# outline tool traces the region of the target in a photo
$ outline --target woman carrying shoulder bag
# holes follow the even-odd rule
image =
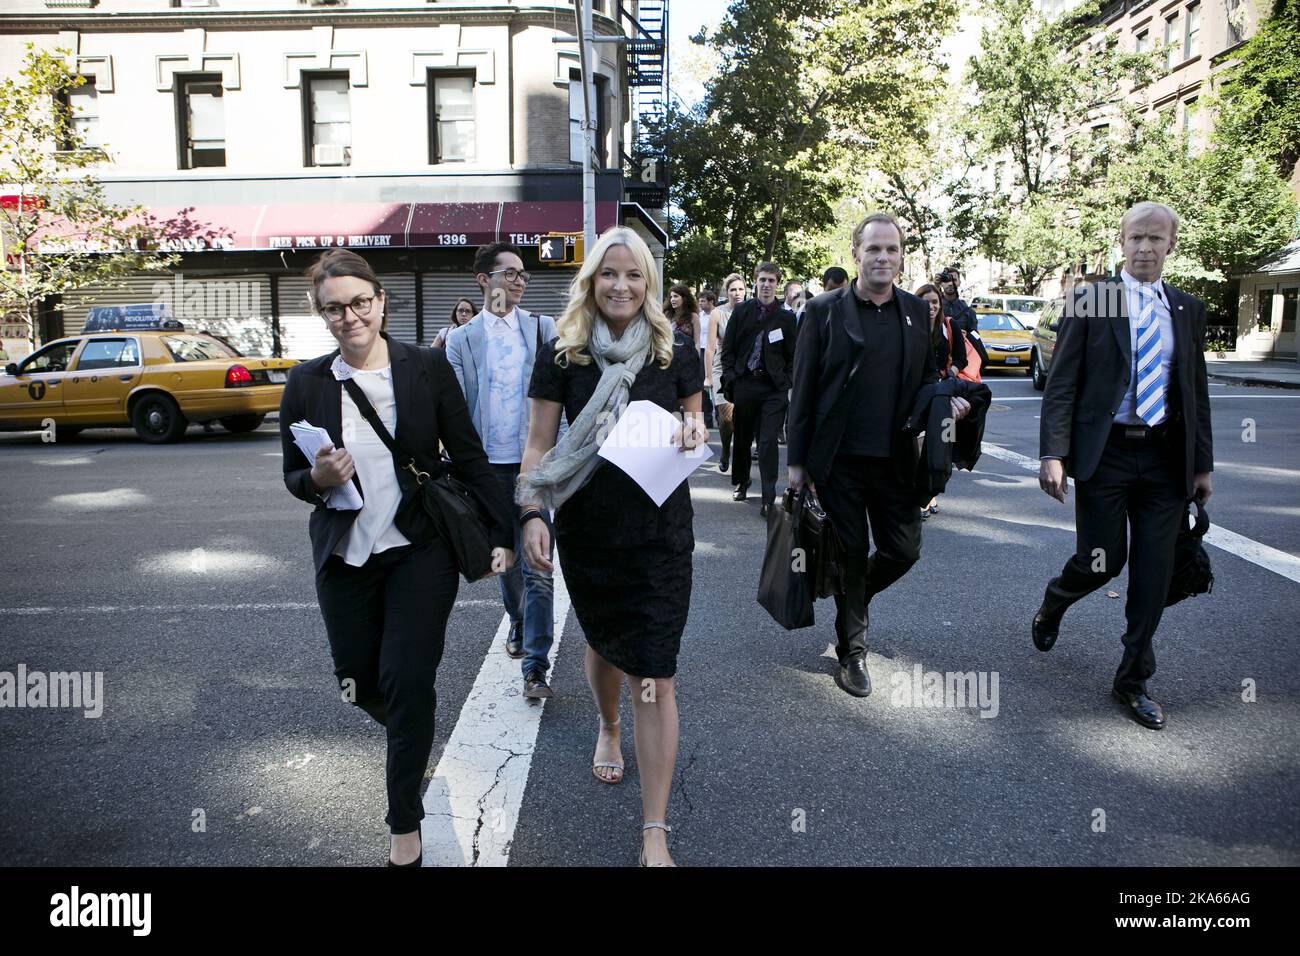
[[[558,338],[541,348],[530,385],[531,419],[518,488],[524,553],[531,567],[551,571],[549,534],[542,510],[555,508],[555,537],[572,604],[587,641],[586,674],[601,718],[592,771],[603,784],[618,784],[623,776],[619,724],[619,700],[624,679],[631,691],[643,811],[641,864],[671,867],[665,820],[679,738],[674,684],[680,640],[687,618],[692,583],[693,519],[689,488],[685,480],[659,507],[625,472],[598,457],[600,442],[631,401],[648,400],[671,412],[685,410],[685,425],[674,439],[685,451],[708,440],[701,418],[702,367],[695,340],[677,337],[660,304],[657,269],[646,243],[628,228],[616,227],[600,237],[572,283],[568,306],[557,324]],[[556,443],[561,409],[571,423],[565,436]]]
[[[453,371],[443,352],[394,341],[383,330],[387,304],[380,281],[363,258],[343,249],[323,253],[309,269],[315,305],[340,348],[292,368],[280,407],[284,481],[291,494],[316,506],[309,520],[318,597],[343,698],[361,708],[386,728],[389,865],[418,867],[422,862],[420,824],[423,814],[420,789],[434,738],[435,675],[442,656],[447,622],[458,591],[458,568],[451,547],[437,535],[422,505],[416,476],[401,467],[365,415],[371,408],[387,432],[432,476],[440,471],[440,441],[451,456],[453,473],[470,488],[492,517],[493,573],[503,572],[513,561],[510,508],[488,464]],[[331,438],[310,462],[294,442],[291,425],[302,420],[326,430]],[[345,483],[357,489],[363,502],[359,509],[339,509]],[[352,388],[358,389],[363,408],[353,397]]]

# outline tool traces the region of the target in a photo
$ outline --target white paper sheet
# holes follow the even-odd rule
[[[333,440],[325,429],[302,420],[289,426],[294,437],[294,443],[313,464],[320,448],[326,445],[333,446]],[[363,504],[363,500],[355,485],[350,481],[342,485],[334,487],[326,498],[326,506],[339,510],[359,510]]]
[[[712,450],[707,443],[685,452],[671,442],[680,424],[676,417],[653,402],[643,400],[629,403],[622,416],[602,444],[598,454],[626,472],[659,507],[693,471],[712,457]]]

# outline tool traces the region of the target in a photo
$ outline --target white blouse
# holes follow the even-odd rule
[[[333,551],[349,565],[360,568],[372,554],[411,543],[393,524],[401,496],[391,452],[364,418],[345,388],[342,392],[342,428],[344,445],[351,454],[362,489],[364,503],[353,524]],[[390,435],[396,436],[396,412],[391,366],[372,370],[354,369],[339,356],[331,368],[336,380],[353,379],[369,400]]]

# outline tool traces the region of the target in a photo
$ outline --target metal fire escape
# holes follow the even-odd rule
[[[620,20],[626,20],[630,26],[630,38],[626,45],[628,70],[628,88],[635,91],[636,115],[636,138],[635,149],[639,152],[648,152],[647,132],[653,124],[663,119],[667,112],[669,65],[667,37],[669,0],[640,0],[633,5],[634,13],[620,3],[618,8]]]

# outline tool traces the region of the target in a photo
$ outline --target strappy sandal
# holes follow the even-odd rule
[[[608,785],[617,785],[624,779],[624,766],[623,762],[596,761],[593,756],[592,774],[597,780]],[[619,727],[622,718],[618,718],[610,724],[606,724],[601,720],[599,729],[610,730]],[[617,776],[605,777],[598,773],[599,769],[617,770]]]
[[[644,841],[639,856],[639,867],[675,867],[675,863],[661,863],[649,864],[646,862]],[[671,833],[671,827],[662,822],[650,822],[645,824],[642,827],[643,832],[650,829],[661,829],[667,833]]]

